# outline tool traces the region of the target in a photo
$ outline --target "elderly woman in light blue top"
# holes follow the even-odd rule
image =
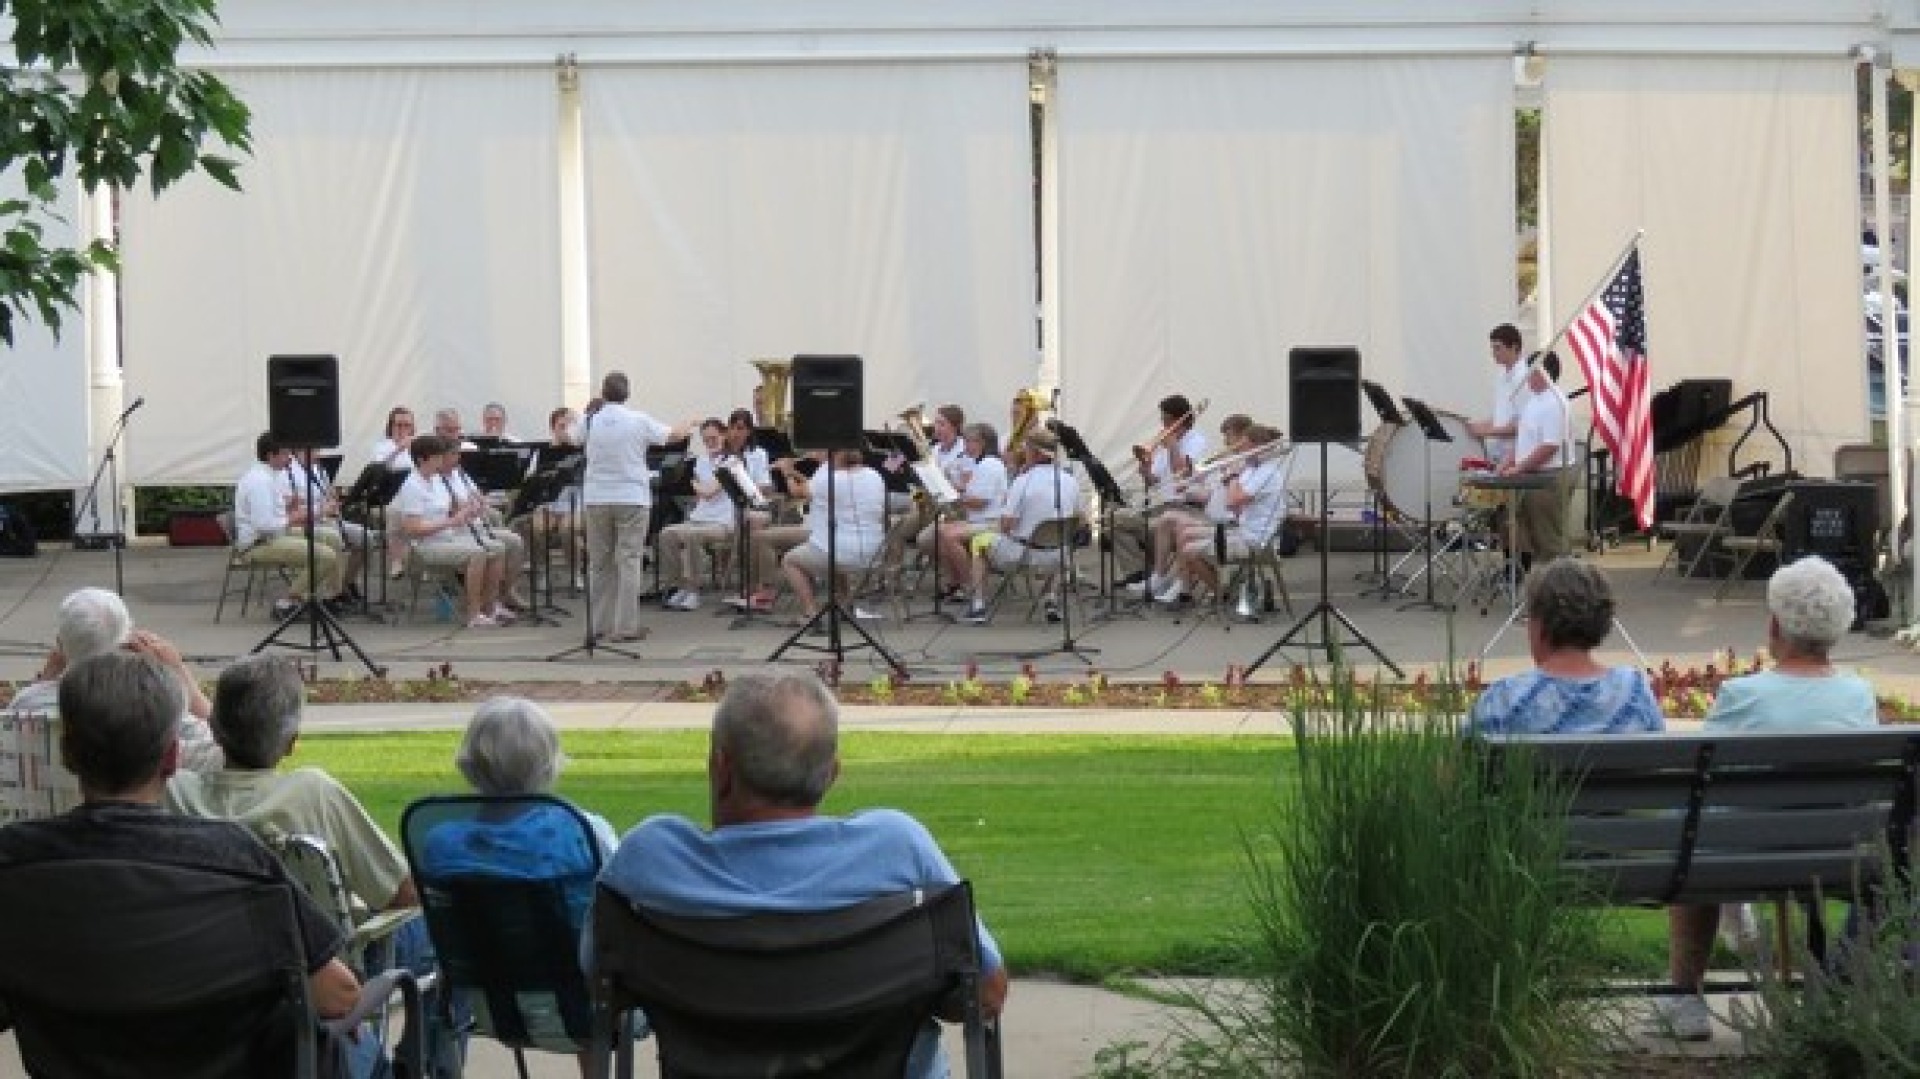
[[[1528,578],[1525,606],[1527,640],[1535,668],[1490,684],[1474,704],[1470,720],[1472,731],[1491,734],[1618,733],[1664,730],[1664,721],[1644,672],[1632,666],[1610,667],[1601,664],[1591,655],[1612,629],[1615,607],[1611,587],[1598,567],[1564,556],[1536,569]]]
[[[1855,612],[1853,591],[1843,575],[1826,560],[1810,555],[1776,571],[1768,583],[1768,648],[1775,660],[1772,670],[1729,680],[1720,687],[1704,725],[1709,730],[1816,730],[1875,726],[1878,720],[1875,692],[1865,680],[1832,664],[1829,653],[1851,627]]]

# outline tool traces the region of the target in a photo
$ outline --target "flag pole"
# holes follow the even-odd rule
[[[1637,228],[1623,248],[1600,277],[1599,282],[1573,310],[1573,314],[1550,340],[1539,349],[1541,355],[1561,342],[1571,328],[1613,281],[1624,264],[1636,249],[1645,232],[1644,228]]]

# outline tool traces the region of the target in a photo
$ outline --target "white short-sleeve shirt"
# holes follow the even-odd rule
[[[647,447],[665,443],[672,429],[650,416],[618,403],[607,403],[588,419],[586,442],[587,461],[583,481],[583,502],[588,505],[651,506],[651,476],[646,457]]]

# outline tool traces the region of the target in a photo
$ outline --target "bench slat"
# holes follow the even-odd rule
[[[1855,879],[1867,885],[1878,879],[1878,853],[1869,847],[1849,853],[1825,852],[1721,855],[1697,853],[1677,903],[1763,900],[1786,894],[1812,895],[1816,881],[1824,897],[1842,899],[1853,897]],[[1666,856],[1568,861],[1568,867],[1578,873],[1597,894],[1596,898],[1612,903],[1648,905],[1663,902],[1672,879],[1673,859]]]
[[[1703,813],[1698,826],[1697,848],[1702,851],[1801,851],[1825,849],[1852,849],[1864,843],[1871,843],[1882,837],[1891,804],[1883,803],[1835,808],[1736,810]],[[1678,848],[1685,819],[1681,813],[1671,812],[1569,817],[1568,838],[1573,849],[1588,857],[1601,853],[1672,852]]]

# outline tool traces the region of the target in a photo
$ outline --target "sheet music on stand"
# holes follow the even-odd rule
[[[739,459],[733,458],[715,469],[715,479],[737,509],[766,510],[771,506],[753,482],[744,465]]]
[[[46,711],[0,710],[0,824],[44,818],[61,814],[79,805],[82,799],[78,779],[60,763],[58,745],[58,720]]]

